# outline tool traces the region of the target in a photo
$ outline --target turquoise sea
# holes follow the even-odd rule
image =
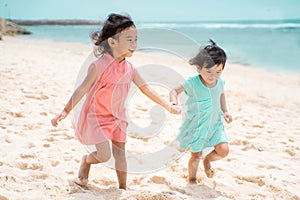
[[[187,52],[187,55],[193,55],[195,52],[195,48],[188,48],[189,44],[184,38],[188,38],[187,40],[195,41],[199,46],[207,44],[209,38],[213,39],[228,53],[228,61],[232,63],[239,63],[250,66],[266,68],[267,70],[300,73],[300,19],[298,20],[270,21],[235,21],[197,22],[136,22],[137,28],[141,30],[149,30],[153,29],[157,31],[146,31],[146,37],[139,36],[139,42],[144,48],[146,44],[162,44],[162,48],[173,49],[180,49],[180,52]],[[101,28],[93,25],[66,26],[60,25],[42,25],[38,26],[22,26],[33,33],[32,35],[20,36],[20,37],[70,42],[78,42],[87,44],[91,43],[89,36],[92,32]],[[174,33],[170,35],[170,31]]]

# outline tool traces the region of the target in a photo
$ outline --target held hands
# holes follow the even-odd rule
[[[67,117],[68,113],[64,110],[63,111],[56,115],[51,121],[52,126],[57,127],[58,123],[59,122]]]
[[[224,112],[224,118],[225,120],[228,124],[232,122],[232,120],[233,120],[231,115],[227,112]]]
[[[181,106],[178,105],[174,102],[170,102],[169,108],[169,112],[173,114],[180,114],[181,112]]]

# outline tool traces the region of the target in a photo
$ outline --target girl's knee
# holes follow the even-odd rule
[[[96,144],[96,147],[97,151],[95,157],[98,161],[99,163],[106,162],[111,158],[111,150],[108,140],[107,142],[103,142],[98,144]]]
[[[125,143],[117,142],[113,142],[112,151],[113,155],[115,159],[120,159],[125,158]]]
[[[125,150],[123,149],[113,149],[113,157],[118,160],[125,159],[126,155],[125,157]]]
[[[228,143],[220,143],[222,144],[218,144],[215,148],[215,152],[216,151],[218,155],[224,158],[225,157],[229,154],[229,148]]]
[[[200,158],[202,154],[202,152],[191,152],[191,158],[196,159],[200,159]]]
[[[97,152],[96,159],[100,162],[98,163],[107,162],[109,159],[110,161],[111,156],[111,152],[110,151],[104,152],[106,151],[102,152]]]
[[[220,154],[220,156],[224,158],[225,157],[229,154],[229,149],[224,149]]]

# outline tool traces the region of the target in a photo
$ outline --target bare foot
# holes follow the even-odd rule
[[[83,186],[87,185],[88,181],[88,178],[91,164],[88,164],[86,161],[87,155],[85,155],[82,157],[81,164],[78,174],[78,178],[74,180],[75,183],[81,186]]]
[[[119,186],[119,189],[127,190],[127,187],[125,186]]]
[[[206,168],[205,172],[208,178],[213,178],[215,174],[215,169],[211,168],[207,169]]]
[[[188,180],[188,184],[197,184],[197,182],[196,178],[189,178]]]
[[[209,160],[208,162],[207,159],[205,159],[203,160],[204,170],[205,172],[207,177],[209,178],[213,178],[215,174],[215,170],[212,168],[211,167]]]

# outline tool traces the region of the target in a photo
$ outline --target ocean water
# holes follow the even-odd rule
[[[216,41],[226,52],[228,56],[228,62],[235,63],[239,63],[253,67],[258,67],[273,71],[279,71],[295,73],[300,73],[300,19],[298,20],[272,21],[241,21],[219,22],[136,22],[139,33],[138,45],[142,48],[151,47],[165,49],[172,51],[185,57],[190,57],[197,53],[200,46],[208,44],[210,38]],[[22,26],[33,33],[32,35],[20,36],[20,37],[70,42],[78,42],[87,44],[91,44],[90,35],[93,32],[102,28],[92,25],[69,26],[55,25],[45,25],[41,26]]]

